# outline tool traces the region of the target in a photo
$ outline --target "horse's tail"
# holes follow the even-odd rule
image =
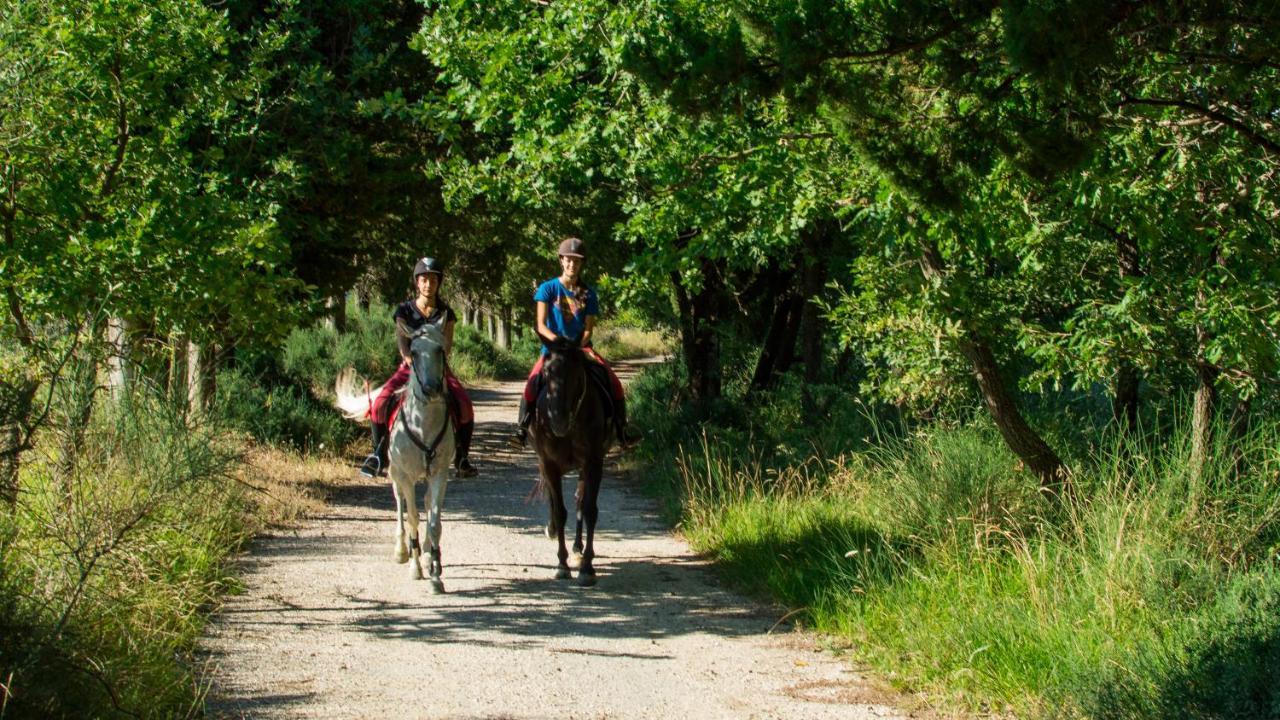
[[[335,385],[336,400],[335,405],[346,418],[354,420],[364,420],[368,418],[371,412],[373,399],[377,397],[381,390],[381,386],[372,390],[367,390],[367,383],[362,389],[360,379],[352,368],[348,368],[339,373]]]

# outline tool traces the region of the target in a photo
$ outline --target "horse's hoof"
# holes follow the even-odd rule
[[[414,567],[412,574],[412,580],[422,580],[424,577],[420,567]]]
[[[583,558],[582,552],[575,551],[571,556],[572,560],[572,567],[581,567]]]
[[[393,559],[399,564],[404,564],[408,562],[410,557],[409,553],[402,548],[401,548],[393,552]]]
[[[578,585],[582,587],[590,587],[596,585],[597,581],[595,573],[593,572],[588,573],[580,571],[577,578]]]
[[[557,569],[556,575],[556,579],[560,580],[569,579],[572,575],[570,569],[566,566],[562,566]]]
[[[445,587],[442,581],[438,579],[432,579],[430,585],[429,591],[431,595],[443,594],[446,592]]]

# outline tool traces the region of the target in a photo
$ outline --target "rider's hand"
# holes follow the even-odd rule
[[[403,363],[405,366],[409,366],[412,364],[411,357],[409,356],[402,356]]]

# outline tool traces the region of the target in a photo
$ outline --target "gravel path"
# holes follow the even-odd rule
[[[513,421],[520,383],[502,383],[472,390],[479,422],[474,453],[481,476],[449,482],[442,541],[446,595],[429,596],[426,581],[411,581],[409,567],[392,561],[393,503],[388,484],[359,477],[336,490],[326,512],[295,533],[260,539],[243,559],[244,593],[226,600],[202,643],[209,656],[212,680],[207,707],[213,717],[282,718],[768,718],[806,719],[903,717],[841,659],[817,648],[812,637],[775,626],[780,612],[754,604],[724,589],[700,558],[663,527],[654,504],[627,479],[607,467],[596,540],[599,586],[590,589],[554,579],[555,544],[544,537],[545,500],[527,501],[537,472],[533,452],[511,453],[501,444]]]

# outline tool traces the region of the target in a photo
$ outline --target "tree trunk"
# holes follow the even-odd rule
[[[986,407],[1008,447],[1038,478],[1042,489],[1062,498],[1071,492],[1064,464],[1047,442],[1026,422],[1004,380],[998,363],[988,342],[970,328],[959,342],[959,350],[971,365]],[[922,268],[927,278],[945,278],[944,265],[937,248],[927,244],[922,247]],[[967,322],[962,320],[962,325],[967,326]]]
[[[31,429],[30,425],[33,421],[35,395],[40,385],[35,373],[19,371],[5,374],[0,380],[0,505],[11,511],[16,503],[19,490],[19,471],[22,453],[29,447]]]
[[[1201,361],[1196,367],[1197,385],[1193,403],[1192,430],[1192,447],[1189,465],[1192,477],[1198,480],[1202,477],[1208,460],[1213,438],[1213,421],[1216,411],[1218,397],[1216,382],[1219,370]]]
[[[495,318],[492,313],[485,313],[485,328],[487,337],[491,342],[495,342],[497,337]]]
[[[684,287],[682,279],[677,271],[672,273],[681,319],[681,341],[688,375],[689,389],[695,403],[704,407],[711,401],[720,397],[722,392],[722,374],[720,351],[720,340],[717,327],[722,303],[722,280],[717,262],[706,259],[702,260],[703,284],[697,293],[690,294]]]
[[[1201,479],[1208,461],[1213,438],[1213,423],[1217,408],[1217,391],[1216,382],[1221,371],[1207,361],[1207,352],[1210,336],[1205,327],[1197,321],[1195,328],[1197,349],[1195,368],[1197,387],[1193,402],[1192,431],[1192,444],[1190,467],[1192,477],[1197,480]],[[1206,301],[1203,277],[1196,295],[1195,307],[1198,315],[1203,310]],[[1206,270],[1221,262],[1219,248],[1215,245],[1210,251],[1207,261]]]
[[[784,352],[784,342],[788,335],[787,327],[795,313],[795,306],[804,301],[793,295],[788,295],[778,298],[754,373],[750,385],[750,391],[755,392],[762,391],[773,384],[778,363]]]
[[[1116,371],[1115,392],[1113,399],[1113,415],[1125,434],[1131,434],[1137,430],[1138,422],[1139,396],[1139,375],[1137,370],[1131,363],[1121,361]]]
[[[127,393],[129,380],[129,369],[128,324],[123,318],[113,316],[108,319],[107,330],[108,356],[107,360],[108,386],[113,397],[119,399]]]
[[[346,299],[344,293],[339,295],[331,296],[326,299],[326,314],[324,322],[325,327],[340,333],[346,332],[347,325]]]
[[[216,353],[216,347],[211,344],[203,346],[189,342],[187,354],[188,363],[187,380],[189,408],[193,414],[200,414],[209,409],[216,395]]]
[[[804,237],[804,262],[801,283],[803,302],[799,323],[800,350],[804,363],[803,377],[806,387],[820,381],[825,358],[823,350],[824,321],[818,301],[822,296],[827,278],[828,257],[841,232],[839,223],[833,218],[813,224],[813,230]]]
[[[500,309],[498,321],[497,343],[500,348],[504,350],[510,350],[512,345],[511,340],[511,316],[512,314],[510,306],[505,306]]]
[[[1122,359],[1118,364],[1116,371],[1115,395],[1113,401],[1113,416],[1120,423],[1124,434],[1130,434],[1136,432],[1138,425],[1139,397],[1138,392],[1140,377],[1137,369],[1128,359]],[[1129,234],[1114,228],[1106,227],[1115,240],[1118,264],[1118,275],[1122,285],[1129,279],[1145,276],[1140,264],[1140,253],[1136,241]]]
[[[801,318],[804,308],[805,302],[803,297],[793,297],[789,305],[789,313],[784,325],[777,358],[776,372],[784,373],[790,370],[796,360],[796,346]]]
[[[188,348],[189,342],[185,334],[175,333],[170,338],[170,353],[167,382],[167,390],[171,401],[188,407]]]

